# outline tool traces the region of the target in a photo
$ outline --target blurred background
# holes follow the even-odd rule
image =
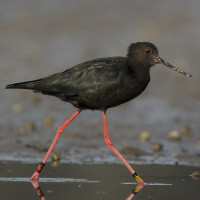
[[[20,90],[4,90],[6,84],[31,80],[66,70],[72,66],[87,60],[100,57],[119,56],[125,56],[131,42],[146,41],[154,43],[159,49],[160,57],[194,76],[194,78],[189,78],[158,64],[151,69],[151,81],[146,90],[134,100],[126,104],[112,109],[107,112],[109,130],[112,141],[124,156],[132,163],[152,163],[200,165],[200,70],[199,64],[200,30],[200,1],[196,0],[189,1],[183,0],[143,0],[139,1],[127,0],[106,0],[98,1],[86,0],[82,1],[68,0],[21,0],[15,1],[0,0],[0,7],[0,87],[1,103],[0,110],[1,114],[0,123],[0,158],[6,160],[41,161],[56,132],[58,126],[64,122],[76,109],[71,105],[53,97],[36,94],[30,91]],[[85,163],[120,162],[104,144],[102,119],[100,111],[84,111],[65,131],[55,148],[54,152],[60,156],[63,162]]]

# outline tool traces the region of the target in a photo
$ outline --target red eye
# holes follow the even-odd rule
[[[145,50],[146,54],[150,54],[151,52],[151,50]]]

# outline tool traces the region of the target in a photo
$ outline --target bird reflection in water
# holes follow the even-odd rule
[[[35,180],[32,180],[30,181],[36,191],[37,194],[39,198],[40,197],[41,200],[45,200],[44,194],[43,193],[39,185],[39,182]]]
[[[131,200],[140,190],[141,192],[141,189],[146,185],[140,184],[138,184],[133,190],[130,195],[125,199],[127,200]]]
[[[41,200],[46,200],[46,199],[43,192],[42,191],[41,187],[39,186],[39,182],[36,180],[30,180],[30,181],[32,184],[38,196]],[[141,191],[142,188],[146,186],[143,184],[138,184],[133,190],[130,195],[125,199],[128,200],[134,199],[133,198],[139,191]]]

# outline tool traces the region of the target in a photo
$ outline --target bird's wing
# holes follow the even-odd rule
[[[117,82],[119,76],[121,72],[125,62],[125,57],[111,57],[109,58],[103,58],[97,59],[90,61],[85,62],[75,66],[67,70],[60,74],[59,75],[56,79],[54,83],[54,87],[60,92],[68,96],[73,95],[79,95],[80,92],[84,92],[90,90],[94,90],[98,91],[99,88],[105,88],[110,87]]]
[[[77,65],[63,72],[54,74],[40,79],[19,83],[12,84],[7,86],[6,88],[13,88],[30,89],[36,92],[42,92],[43,94],[56,95],[54,96],[61,94],[67,96],[77,96],[83,92],[94,91],[98,92],[100,88],[101,89],[113,88],[111,87],[116,83],[118,78],[121,72],[125,62],[125,57],[109,57],[107,58],[101,58],[85,62]]]

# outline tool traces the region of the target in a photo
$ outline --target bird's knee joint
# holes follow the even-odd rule
[[[109,139],[105,139],[105,143],[107,146],[112,145],[112,143]]]
[[[64,130],[64,129],[61,125],[58,129],[57,133],[61,134]]]

